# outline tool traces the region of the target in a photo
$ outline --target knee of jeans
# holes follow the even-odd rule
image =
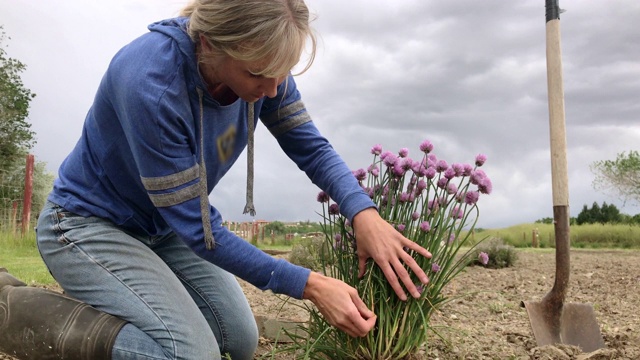
[[[229,355],[231,359],[253,359],[258,346],[259,334],[256,322],[251,315],[251,321],[246,321],[242,324],[233,327],[225,340],[223,349],[220,350],[223,357],[227,354]]]

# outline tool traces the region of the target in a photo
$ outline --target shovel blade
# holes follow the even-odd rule
[[[605,345],[592,306],[588,304],[568,303],[564,304],[559,311],[553,311],[549,304],[542,302],[523,302],[528,314],[533,332],[538,346],[558,344],[566,344],[580,347],[583,352],[591,352],[605,347]]]

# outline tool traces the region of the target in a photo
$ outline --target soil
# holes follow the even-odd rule
[[[417,359],[591,359],[640,359],[640,251],[594,251],[573,249],[571,256],[571,277],[566,298],[566,302],[591,304],[606,347],[591,353],[583,353],[579,348],[569,345],[537,346],[527,311],[521,305],[521,301],[538,301],[552,289],[555,275],[555,255],[554,251],[518,251],[518,260],[514,267],[496,270],[479,267],[470,267],[451,282],[445,290],[449,296],[462,296],[445,305],[431,319],[432,326],[445,326],[444,339],[433,337]],[[242,286],[256,315],[284,320],[304,321],[307,317],[302,301],[288,299],[284,304],[282,298],[269,292],[263,292],[241,281]],[[255,358],[290,359],[283,355],[269,355],[275,346],[272,341],[262,338]],[[13,358],[0,354],[0,360]]]
[[[449,296],[463,296],[445,305],[431,319],[432,326],[445,326],[444,340],[433,336],[418,359],[620,359],[624,360],[640,359],[640,251],[571,250],[571,272],[566,299],[569,303],[591,304],[606,347],[591,353],[583,353],[579,348],[567,345],[545,346],[538,347],[532,331],[528,313],[521,305],[522,301],[533,302],[538,301],[552,289],[555,276],[555,252],[549,251],[518,251],[518,260],[513,267],[501,269],[489,269],[477,266],[469,267],[449,284],[445,290]],[[272,294],[261,292],[244,284],[245,291],[255,313],[276,316],[278,312],[279,299]],[[280,313],[295,318],[304,318],[305,312],[295,305],[300,303],[296,301],[285,305]],[[274,344],[263,338],[257,355],[270,353]],[[287,359],[283,355],[274,359]]]

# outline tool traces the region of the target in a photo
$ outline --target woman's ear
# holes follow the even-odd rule
[[[211,47],[210,44],[206,38],[203,34],[199,34],[199,38],[201,49],[206,50],[204,51],[209,52],[211,51]]]

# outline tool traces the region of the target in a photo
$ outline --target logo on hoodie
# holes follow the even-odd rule
[[[234,148],[235,142],[236,132],[236,128],[234,125],[230,125],[224,133],[217,138],[216,142],[217,144],[218,154],[220,162],[225,162],[232,156]]]

